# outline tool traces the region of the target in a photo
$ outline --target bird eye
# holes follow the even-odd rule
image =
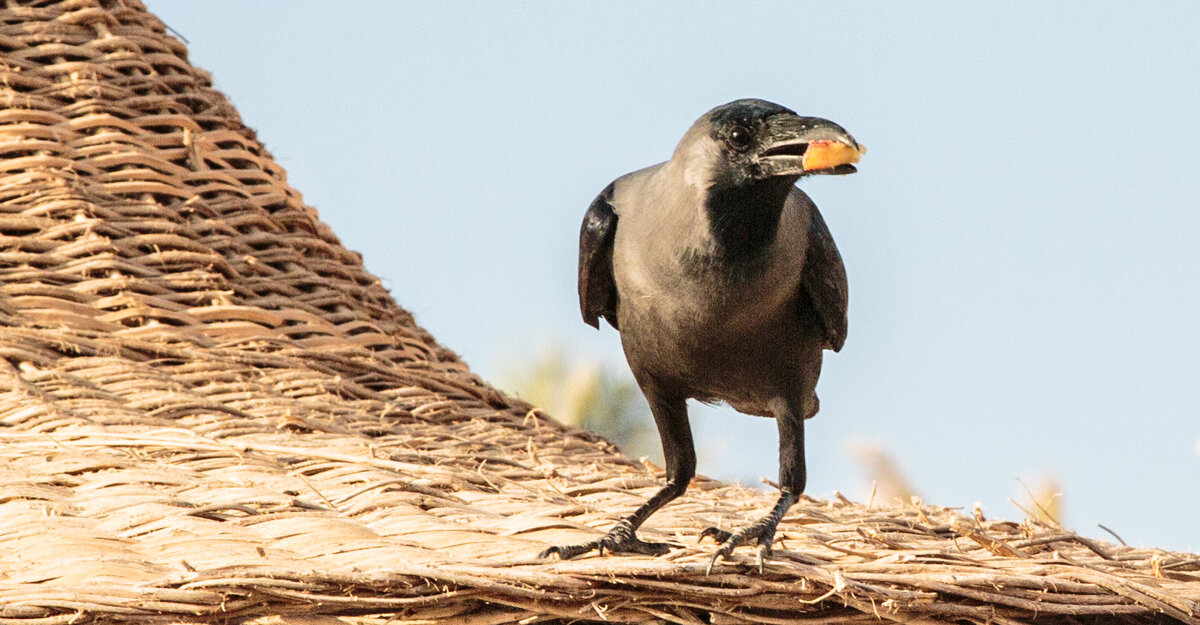
[[[743,126],[736,126],[730,131],[728,138],[730,144],[735,148],[739,150],[746,149],[751,143],[751,131],[747,128]]]

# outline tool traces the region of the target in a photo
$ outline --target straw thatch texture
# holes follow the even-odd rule
[[[493,624],[577,619],[670,623],[1065,622],[1200,622],[1200,561],[1195,556],[1095,543],[1058,528],[982,520],[928,507],[874,508],[843,502],[803,501],[782,524],[776,557],[763,575],[751,570],[747,554],[704,575],[709,545],[695,544],[700,527],[742,524],[764,512],[771,496],[706,480],[650,520],[646,534],[685,546],[664,558],[614,557],[538,563],[532,556],[549,544],[592,537],[645,498],[659,484],[655,473],[590,434],[567,429],[485,385],[420,329],[316,217],[206,75],[188,64],[185,47],[135,0],[8,3],[0,12],[0,558],[0,623],[157,622],[357,622]]]

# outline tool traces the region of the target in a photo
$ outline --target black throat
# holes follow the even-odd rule
[[[781,177],[757,181],[749,184],[724,186],[718,184],[710,188],[705,208],[708,216],[710,231],[717,244],[717,253],[723,260],[734,262],[752,259],[768,247],[775,239],[784,203],[797,178]]]

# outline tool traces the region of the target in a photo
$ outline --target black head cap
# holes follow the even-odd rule
[[[735,124],[752,125],[774,115],[783,114],[797,115],[792,110],[777,104],[759,99],[747,98],[733,101],[710,110],[706,115],[710,124],[713,128]]]

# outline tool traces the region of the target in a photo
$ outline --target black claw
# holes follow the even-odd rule
[[[758,571],[760,575],[764,573],[765,561],[771,552],[771,546],[769,542],[764,544],[760,538],[758,547],[756,551],[756,560]]]
[[[704,538],[709,537],[713,538],[715,542],[719,544],[725,542],[732,536],[731,532],[713,527],[710,526],[704,529],[698,537],[698,542],[702,542]]]
[[[770,554],[777,525],[768,517],[736,532],[729,532],[711,527],[704,530],[701,534],[700,538],[711,536],[721,543],[719,547],[713,555],[706,569],[706,575],[711,573],[712,568],[719,559],[730,556],[736,547],[755,539],[758,544],[756,562],[760,574],[764,571],[765,561]]]
[[[567,545],[553,546],[546,549],[539,554],[539,559],[547,559],[556,554],[560,560],[568,560],[599,547],[600,541],[591,541],[591,542],[572,545]]]
[[[727,548],[728,542],[719,547],[710,560],[706,568],[705,576],[710,575],[713,567],[720,558],[730,555],[730,549]]]
[[[673,548],[680,548],[680,546],[668,543],[659,543],[642,541],[631,531],[626,527],[618,525],[601,538],[595,541],[571,545],[554,546],[542,551],[539,557],[545,559],[557,554],[560,560],[567,560],[594,550],[602,557],[605,552],[657,556],[665,555]]]

